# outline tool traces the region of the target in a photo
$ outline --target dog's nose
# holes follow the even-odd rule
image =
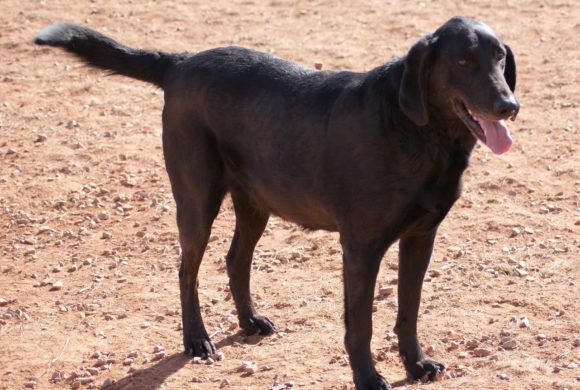
[[[494,113],[499,117],[504,118],[515,117],[515,116],[519,110],[519,104],[513,97],[507,100],[501,99],[496,100],[494,104]]]

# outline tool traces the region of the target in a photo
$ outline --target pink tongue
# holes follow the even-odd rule
[[[486,145],[496,154],[501,154],[507,152],[510,148],[512,144],[512,139],[509,130],[506,125],[504,120],[496,121],[489,121],[479,118],[477,118],[486,136]]]

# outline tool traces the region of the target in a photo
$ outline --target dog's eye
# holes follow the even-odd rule
[[[499,50],[495,53],[495,57],[498,61],[502,61],[505,57],[505,53],[502,51],[498,49]]]
[[[461,59],[457,61],[457,65],[461,67],[466,67],[468,64],[468,60],[466,59]]]

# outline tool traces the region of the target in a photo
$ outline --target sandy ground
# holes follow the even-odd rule
[[[478,145],[465,176],[464,194],[441,227],[423,297],[418,330],[424,347],[449,367],[445,379],[425,386],[432,389],[580,389],[579,268],[579,202],[580,2],[503,0],[451,2],[362,1],[346,2],[324,0],[160,1],[31,1],[1,0],[0,5],[0,269],[0,388],[63,388],[82,382],[82,388],[114,383],[110,388],[281,389],[285,388],[342,389],[353,386],[343,344],[341,258],[336,234],[306,231],[274,217],[256,251],[252,284],[260,310],[276,323],[280,332],[266,339],[239,335],[227,283],[224,260],[235,222],[230,201],[225,201],[202,266],[200,290],[206,326],[225,358],[210,365],[195,364],[182,353],[177,275],[178,251],[174,206],[162,159],[160,131],[161,92],[146,84],[88,69],[61,52],[31,45],[33,34],[52,21],[69,21],[89,25],[135,47],[196,51],[221,45],[238,44],[269,52],[308,66],[320,61],[326,69],[368,70],[407,50],[412,43],[456,14],[472,16],[488,22],[514,50],[518,65],[518,95],[523,106],[517,121],[511,124],[516,146],[500,158]],[[375,301],[373,348],[380,372],[394,385],[411,388],[422,385],[406,383],[391,332],[396,313],[396,301],[392,295]],[[378,283],[385,286],[396,282],[396,248],[386,254]],[[237,371],[243,359],[255,362],[259,370],[251,376]]]

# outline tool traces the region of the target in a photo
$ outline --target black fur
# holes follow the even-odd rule
[[[276,330],[273,323],[255,310],[249,287],[252,253],[272,213],[311,229],[338,230],[343,251],[346,343],[357,389],[387,389],[390,385],[375,371],[370,352],[373,295],[380,262],[387,248],[400,239],[399,306],[395,329],[399,337],[399,351],[410,377],[435,380],[445,367],[422,354],[416,330],[422,281],[429,263],[437,228],[461,193],[461,177],[477,139],[459,117],[453,103],[459,99],[469,107],[499,120],[514,115],[519,107],[511,91],[515,88],[515,62],[511,52],[486,25],[468,18],[453,18],[432,34],[420,40],[405,57],[394,60],[367,73],[317,71],[304,68],[272,56],[239,47],[218,48],[195,54],[169,54],[128,48],[90,29],[65,23],[40,32],[35,43],[62,47],[93,66],[153,83],[164,89],[163,132],[164,157],[176,203],[183,262],[179,272],[185,350],[197,356],[207,356],[215,351],[202,322],[197,289],[197,275],[213,221],[227,192],[231,193],[236,215],[236,225],[232,244],[227,256],[227,269],[241,327],[248,333],[270,334]],[[459,67],[466,55],[474,66]],[[506,101],[499,115],[492,107]],[[503,50],[507,51],[504,79]]]

